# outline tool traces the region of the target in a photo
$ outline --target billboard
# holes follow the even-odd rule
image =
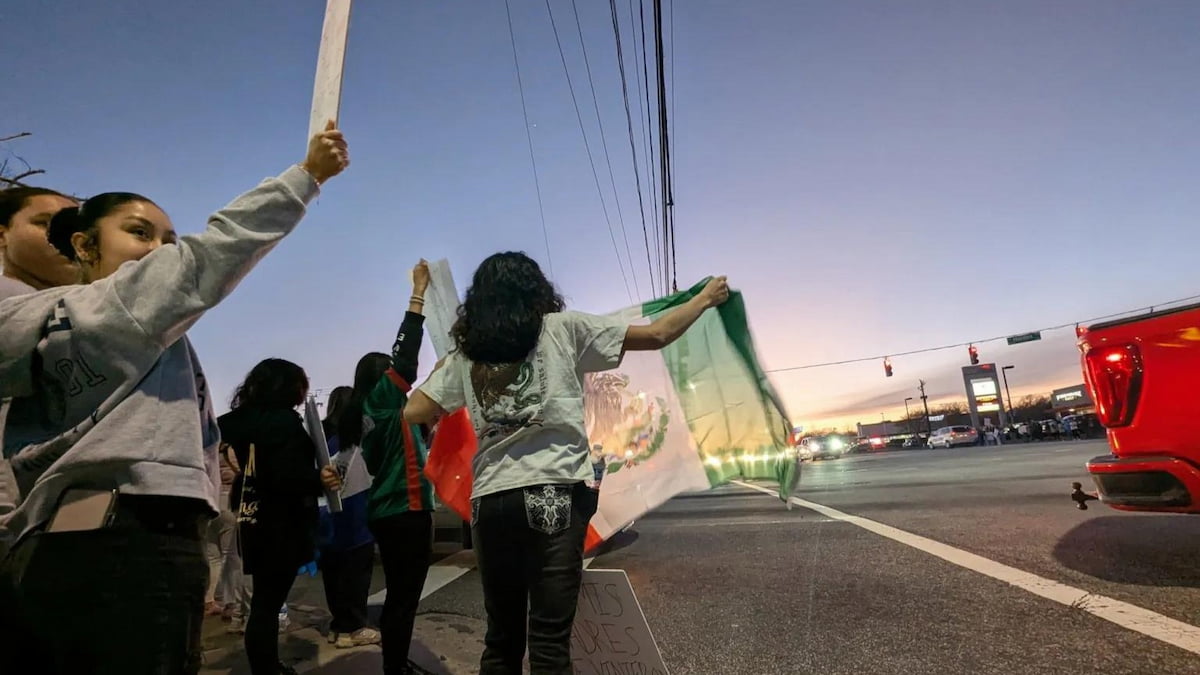
[[[1001,393],[998,371],[994,363],[962,367],[963,375],[972,425],[977,428],[982,428],[981,414],[987,414],[989,419],[998,418],[1000,427],[1007,426],[1007,417]]]

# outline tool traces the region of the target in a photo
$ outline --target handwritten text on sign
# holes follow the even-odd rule
[[[623,570],[585,570],[572,635],[572,651],[573,671],[575,675],[669,675],[628,578]]]

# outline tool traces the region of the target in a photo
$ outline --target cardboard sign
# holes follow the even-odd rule
[[[314,395],[310,395],[305,402],[304,423],[316,449],[317,459],[317,466],[322,468],[331,464],[329,449],[318,409],[318,404]],[[342,503],[339,491],[325,489],[325,495],[327,503],[331,512],[339,514],[342,510]]]
[[[323,131],[328,120],[338,121],[344,66],[344,59],[348,33],[348,25],[351,7],[351,0],[327,0],[316,74],[315,78],[308,139]]]
[[[430,285],[427,291],[425,310],[427,331],[438,359],[444,358],[451,350],[454,345],[449,333],[456,318],[460,301],[453,277],[447,259],[429,263],[430,277]]]
[[[668,671],[626,574],[623,570],[600,570],[588,569],[583,571],[583,578],[571,640],[573,674],[578,675],[668,675]]]

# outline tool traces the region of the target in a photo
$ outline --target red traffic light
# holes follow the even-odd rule
[[[973,345],[969,345],[969,356],[971,365],[979,365],[979,358],[978,349]]]
[[[892,365],[889,358],[884,357],[884,365],[885,375],[888,377],[893,377],[893,372]]]

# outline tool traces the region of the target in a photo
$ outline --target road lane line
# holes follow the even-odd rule
[[[430,566],[421,595],[422,600],[464,575],[475,568],[475,556],[472,550],[464,550],[449,556]],[[382,605],[386,599],[386,588],[368,597],[368,605]]]
[[[1200,628],[1134,605],[1045,578],[921,536],[865,518],[848,514],[832,508],[792,496],[792,503],[834,519],[855,525],[879,535],[917,549],[964,568],[1007,583],[1039,596],[1072,608],[1084,611],[1128,629],[1196,654],[1200,654]],[[778,490],[739,481],[730,482],[778,498]]]

